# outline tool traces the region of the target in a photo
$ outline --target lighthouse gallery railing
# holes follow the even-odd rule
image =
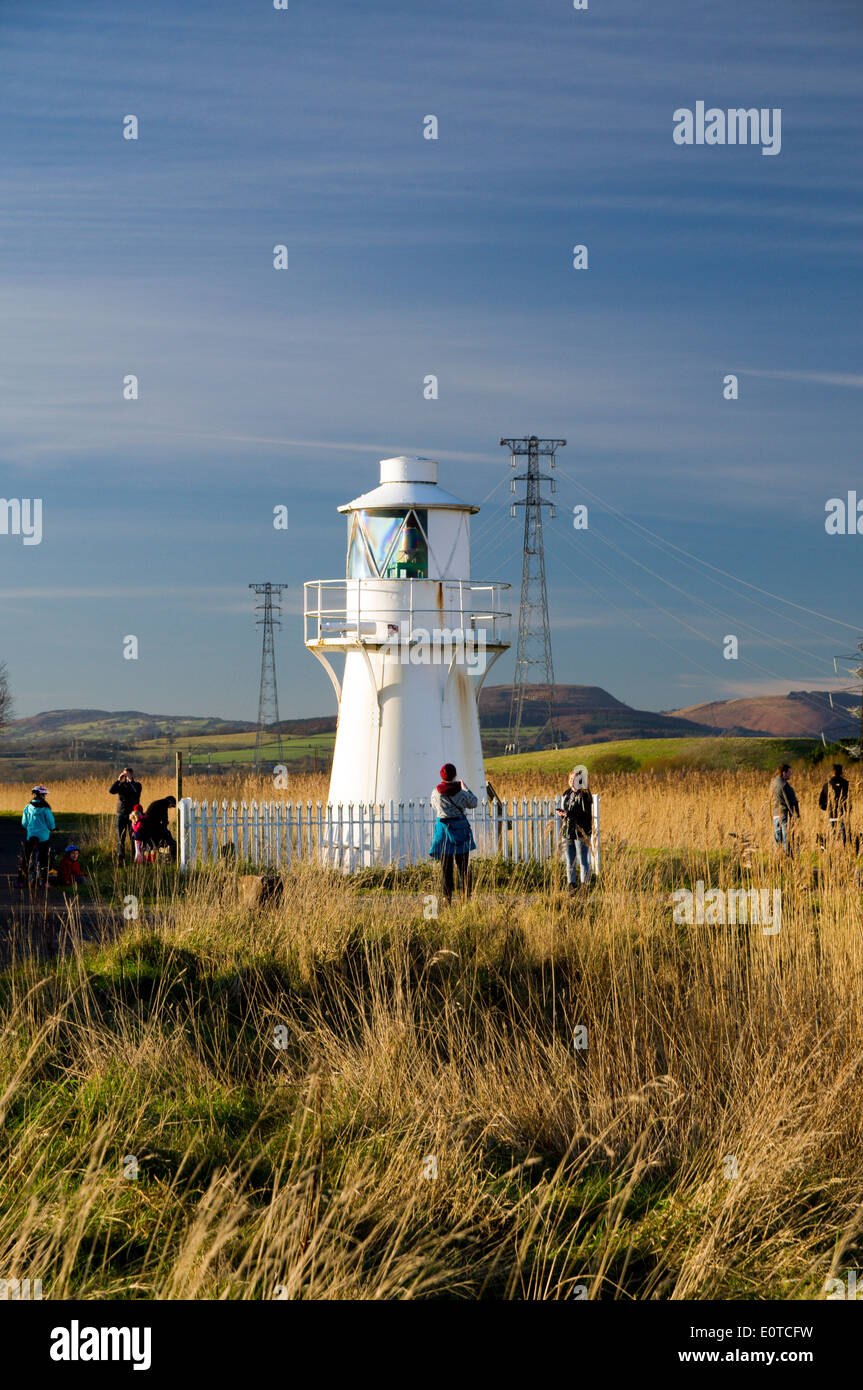
[[[182,870],[227,860],[280,871],[304,861],[350,873],[371,865],[402,866],[428,862],[436,816],[428,802],[335,806],[314,802],[201,802],[186,798],[179,803],[179,861]],[[558,852],[559,820],[554,799],[482,802],[469,816],[480,858],[500,858],[509,862],[545,862]],[[595,873],[600,868],[599,796],[593,795],[594,837],[592,852]]]
[[[391,643],[398,640],[414,641],[418,636],[444,624],[463,633],[482,634],[486,646],[507,646],[511,613],[500,605],[510,584],[459,580],[397,579],[340,579],[307,581],[304,586],[304,637],[306,646],[373,644]],[[433,607],[428,602],[429,591],[440,589],[441,602]]]

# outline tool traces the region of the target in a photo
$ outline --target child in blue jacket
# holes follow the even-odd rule
[[[49,855],[50,835],[56,828],[53,813],[47,801],[47,788],[40,785],[33,789],[31,800],[25,808],[21,818],[26,837],[25,854],[28,868],[33,857],[37,855],[43,874],[47,874]]]

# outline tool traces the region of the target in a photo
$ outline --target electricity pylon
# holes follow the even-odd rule
[[[554,717],[554,673],[549,623],[542,525],[542,508],[548,506],[550,520],[554,515],[554,504],[541,493],[541,484],[548,481],[552,494],[556,489],[556,480],[540,471],[540,457],[547,457],[554,469],[556,449],[566,446],[566,440],[546,439],[532,437],[501,439],[499,444],[510,449],[512,467],[516,468],[520,457],[527,456],[527,472],[512,476],[511,489],[515,493],[517,482],[526,481],[526,493],[524,498],[512,503],[511,514],[514,518],[518,507],[525,508],[522,578],[514,681],[512,691],[506,751],[519,753],[525,695],[528,684],[536,684],[537,694],[542,693],[546,720],[537,738],[548,728],[551,745],[556,747],[558,740]],[[540,668],[541,680],[531,682],[531,668]]]
[[[834,670],[839,675],[839,663],[843,663],[843,669],[858,680],[863,680],[863,642],[858,642],[857,647],[857,653],[853,655],[844,655],[833,658]],[[850,718],[860,718],[859,740],[856,744],[849,746],[843,745],[851,756],[856,759],[863,757],[863,689],[861,689],[861,702],[860,706],[847,712]],[[833,709],[832,696],[828,691],[828,698]],[[846,666],[845,662],[853,662],[854,666]]]
[[[255,606],[258,616],[255,626],[263,629],[258,715],[254,761],[254,771],[260,773],[264,744],[276,742],[276,763],[283,762],[283,755],[279,721],[277,686],[274,645],[274,629],[281,626],[281,612],[280,597],[287,584],[274,584],[269,582],[248,585],[263,600]]]

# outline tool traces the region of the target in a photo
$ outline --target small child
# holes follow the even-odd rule
[[[134,849],[134,863],[145,863],[146,818],[142,807],[138,803],[130,814],[130,833]]]
[[[79,861],[79,847],[71,842],[66,847],[57,867],[57,879],[59,884],[64,887],[70,887],[74,884],[85,883],[86,879]]]

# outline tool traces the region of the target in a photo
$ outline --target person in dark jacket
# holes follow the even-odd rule
[[[800,818],[800,812],[798,800],[790,782],[791,765],[781,764],[771,783],[770,790],[774,831],[774,841],[789,855],[793,854],[793,838],[794,820]]]
[[[843,845],[847,844],[848,828],[848,819],[850,811],[849,782],[844,777],[842,764],[833,764],[833,774],[823,786],[819,798],[819,808],[827,813],[831,838],[840,838]]]
[[[134,780],[133,769],[126,767],[109,788],[109,794],[118,796],[116,816],[116,825],[118,845],[118,857],[121,864],[124,860],[126,836],[129,832],[129,817],[136,804],[140,802],[141,790],[141,783]]]
[[[556,811],[561,823],[561,841],[566,867],[568,888],[571,897],[589,884],[591,876],[591,848],[593,828],[593,799],[588,787],[587,771],[582,765],[570,772],[568,789]],[[576,871],[580,880],[576,884]]]
[[[429,856],[440,860],[442,879],[442,895],[446,904],[451,905],[455,876],[458,876],[460,890],[465,900],[471,896],[471,878],[469,860],[470,851],[476,847],[471,827],[464,811],[477,807],[478,799],[457,776],[456,766],[447,762],[440,770],[441,780],[431,793],[430,802],[438,817]]]
[[[176,842],[169,828],[168,821],[169,808],[176,808],[177,803],[174,795],[152,801],[145,811],[145,842],[149,848],[156,849],[166,845],[170,850],[172,860],[176,857]]]

